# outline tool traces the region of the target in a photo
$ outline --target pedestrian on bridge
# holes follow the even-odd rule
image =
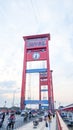
[[[51,130],[51,125],[52,117],[50,112],[49,112],[47,117],[48,129],[49,130]]]
[[[45,109],[44,116],[44,117],[45,122],[48,115],[48,113]]]

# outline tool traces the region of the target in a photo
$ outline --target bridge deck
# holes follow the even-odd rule
[[[33,126],[33,122],[31,122],[23,126],[16,130],[30,130],[28,129],[33,130],[35,129]],[[37,130],[48,130],[47,126],[46,128],[45,126],[45,122],[44,119],[41,123],[40,121],[39,124],[36,129]],[[52,118],[51,126],[50,130],[56,130],[56,118],[54,118],[56,117]]]

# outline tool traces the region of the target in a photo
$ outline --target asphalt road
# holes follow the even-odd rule
[[[35,118],[31,118],[31,120],[28,120],[24,122],[23,117],[21,115],[17,115],[15,116],[16,117],[16,120],[15,121],[14,129],[18,128],[26,124],[26,123],[29,123],[30,121],[34,120]],[[0,130],[6,130],[7,127],[7,123],[8,123],[8,117],[10,117],[7,115],[5,116],[5,119],[1,128],[0,128]],[[37,117],[36,118],[37,118]]]
[[[29,120],[24,122],[23,119],[24,118],[20,116],[22,115],[16,115],[15,126],[14,127],[15,129],[21,127],[23,125],[24,125],[29,122]],[[8,121],[8,117],[10,116],[6,115],[5,119],[1,128],[0,129],[1,130],[6,130]]]

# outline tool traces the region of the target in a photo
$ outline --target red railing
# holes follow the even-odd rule
[[[56,112],[56,129],[59,130],[68,130],[67,126],[66,125],[62,119],[58,112]]]

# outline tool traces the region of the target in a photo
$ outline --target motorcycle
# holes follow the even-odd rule
[[[2,127],[3,121],[1,117],[0,120],[0,129]]]
[[[0,129],[2,127],[4,120],[5,117],[3,117],[3,113],[0,113]]]
[[[28,114],[27,111],[24,115],[24,119],[23,120],[24,122],[28,120]]]
[[[34,120],[33,123],[33,127],[36,128],[38,126],[39,122],[38,120]]]
[[[7,126],[7,130],[13,130],[14,128],[15,121],[9,118],[8,121]]]

